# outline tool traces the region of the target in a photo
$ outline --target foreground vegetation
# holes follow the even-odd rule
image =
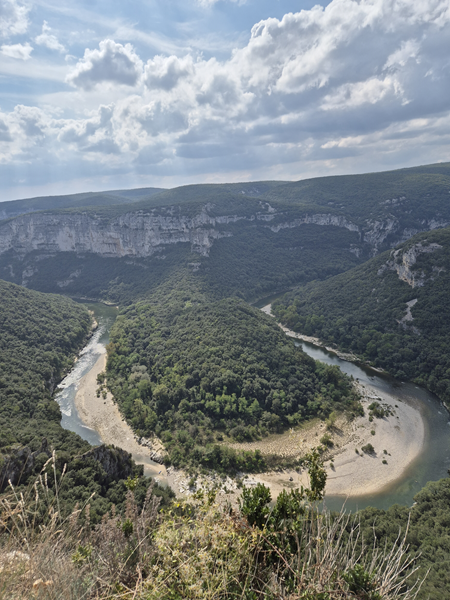
[[[339,599],[382,600],[414,598],[421,585],[416,581],[413,557],[408,557],[403,534],[389,547],[373,546],[372,536],[363,542],[357,522],[343,515],[332,517],[318,512],[318,503],[322,497],[326,479],[316,452],[307,457],[311,481],[310,488],[281,493],[273,508],[269,508],[270,494],[264,486],[244,491],[239,509],[217,504],[213,491],[176,503],[161,512],[159,500],[149,486],[143,503],[138,503],[134,479],[128,479],[126,504],[122,512],[112,508],[97,526],[91,526],[89,501],[63,519],[58,509],[58,495],[52,503],[46,503],[49,495],[44,476],[54,466],[51,461],[44,466],[29,497],[19,497],[14,490],[0,501],[0,598],[11,600],[79,600],[83,599],[164,600],[186,599],[201,600],[250,599],[330,600]]]

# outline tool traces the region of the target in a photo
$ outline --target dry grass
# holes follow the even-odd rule
[[[212,497],[177,503],[163,514],[159,510],[159,500],[153,496],[150,485],[143,509],[138,508],[130,485],[124,515],[119,515],[113,508],[97,527],[91,527],[89,520],[89,504],[76,508],[65,520],[60,515],[58,493],[64,474],[57,482],[55,454],[44,467],[27,498],[11,487],[9,493],[0,499],[0,600],[193,600],[223,600],[227,599],[258,600],[326,600],[358,598],[362,600],[414,600],[421,584],[407,585],[416,572],[407,554],[404,532],[392,548],[367,547],[361,542],[359,524],[343,513],[335,518],[312,509],[296,535],[296,552],[284,553],[263,531],[253,528],[238,514],[215,503]],[[49,487],[46,472],[49,468],[54,477],[54,490]]]

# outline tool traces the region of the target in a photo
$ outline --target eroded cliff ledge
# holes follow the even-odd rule
[[[347,216],[324,213],[308,213],[295,218],[288,212],[276,211],[269,205],[261,205],[261,211],[245,216],[233,214],[213,217],[209,212],[210,205],[206,204],[193,215],[176,214],[169,208],[159,212],[134,211],[109,219],[87,212],[44,212],[23,214],[0,225],[0,254],[13,250],[19,255],[24,256],[34,251],[42,251],[50,253],[69,252],[80,254],[91,253],[106,257],[148,257],[168,245],[182,242],[191,244],[191,250],[206,257],[216,239],[233,236],[230,225],[239,222],[265,227],[276,233],[288,228],[294,228],[309,225],[329,226],[346,229],[357,233],[361,244],[367,245],[375,255],[388,238],[391,246],[407,239],[418,232],[441,227],[446,223],[428,222],[424,221],[419,224],[417,229],[404,228],[396,218],[389,217],[381,221],[368,221],[362,225],[354,223]]]

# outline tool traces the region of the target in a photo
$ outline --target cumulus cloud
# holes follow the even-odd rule
[[[29,8],[23,4],[20,3],[15,0],[0,0],[0,34],[5,37],[11,37],[9,36],[25,33],[28,27],[28,16]]]
[[[3,119],[0,119],[0,142],[8,142],[12,140],[11,135],[8,127]]]
[[[48,138],[55,148],[67,149],[81,160],[96,158],[100,164],[142,169],[147,165],[168,173],[179,171],[194,173],[247,169],[256,175],[259,167],[263,176],[269,176],[266,168],[280,168],[270,176],[286,177],[285,169],[300,170],[317,162],[337,171],[354,170],[366,160],[372,169],[375,155],[393,157],[409,156],[412,151],[411,139],[420,140],[420,148],[432,147],[425,160],[450,159],[448,144],[450,133],[448,41],[450,34],[450,7],[447,0],[333,0],[327,6],[285,15],[282,19],[270,18],[255,24],[246,44],[234,51],[228,59],[204,58],[185,53],[180,56],[154,56],[144,64],[132,46],[105,39],[95,50],[87,49],[66,80],[77,88],[77,97],[96,88],[89,98],[91,104],[99,98],[99,109],[89,114],[74,114],[71,119],[35,120],[36,139]],[[24,122],[16,114],[14,122],[4,121],[11,135],[16,136],[16,126],[24,133]]]
[[[66,51],[65,47],[59,42],[56,36],[51,33],[52,29],[48,25],[47,21],[43,21],[42,33],[34,39],[38,45],[42,45],[50,49],[63,53]]]
[[[176,87],[180,80],[194,74],[193,60],[191,56],[187,56],[180,58],[173,56],[165,57],[157,55],[153,59],[148,61],[145,67],[144,74],[144,81],[148,88],[153,89],[162,89],[168,91]]]
[[[0,48],[1,53],[8,57],[25,61],[30,59],[33,48],[29,43],[22,44],[18,43],[19,44],[6,45],[2,45]]]
[[[16,123],[20,126],[23,132],[27,138],[45,137],[49,124],[50,120],[44,111],[36,107],[32,107],[21,105],[15,106],[14,114]]]
[[[67,82],[75,86],[83,89],[89,91],[99,84],[104,83],[117,84],[131,86],[135,86],[138,82],[141,76],[142,70],[142,62],[135,52],[131,44],[123,45],[108,39],[100,42],[99,50],[92,50],[86,49],[83,59],[79,61],[75,68],[67,77]]]
[[[103,149],[114,147],[114,152],[117,152],[117,146],[113,141],[112,137],[113,127],[112,119],[114,114],[114,105],[102,105],[94,115],[87,119],[69,120],[62,120],[58,123],[61,127],[58,136],[59,141],[76,146],[81,152],[92,148]]]

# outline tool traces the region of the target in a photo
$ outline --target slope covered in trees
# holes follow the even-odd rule
[[[102,458],[92,453],[90,445],[75,434],[60,427],[61,412],[52,395],[55,387],[73,363],[76,354],[84,344],[91,328],[91,318],[86,308],[64,297],[39,293],[0,280],[0,491],[8,486],[8,479],[21,486],[18,491],[25,490],[28,483],[33,482],[46,463],[45,469],[49,503],[55,499],[56,480],[60,478],[66,463],[66,473],[59,491],[59,511],[64,515],[68,514],[77,502],[84,504],[94,494],[91,502],[93,523],[98,521],[113,502],[119,505],[124,502],[126,493],[124,481],[129,475],[142,473],[142,468],[135,465],[122,451],[106,449],[100,452],[107,460],[102,462]],[[54,449],[57,453],[54,472],[48,462]],[[149,482],[141,479],[139,484],[143,497]],[[107,462],[115,464],[114,474],[104,469]]]
[[[426,386],[445,400],[450,401],[450,305],[448,301],[450,290],[450,228],[419,234],[390,252],[385,253],[351,270],[322,282],[314,282],[293,291],[274,303],[273,311],[277,318],[298,332],[318,337],[325,342],[337,345],[340,349],[354,353],[375,366],[384,368],[399,378],[408,378]]]
[[[125,416],[139,434],[148,435],[154,432],[161,436],[175,465],[197,464],[223,469],[231,459],[225,448],[216,445],[226,436],[240,441],[253,439],[271,432],[276,432],[314,416],[326,417],[334,409],[359,410],[359,404],[348,379],[337,369],[316,363],[293,344],[269,317],[237,300],[207,301],[204,296],[184,287],[175,293],[135,304],[122,311],[111,332],[107,370],[108,384]],[[248,468],[256,468],[249,459]]]
[[[58,430],[61,416],[59,407],[52,397],[55,387],[72,364],[76,352],[81,348],[87,337],[91,324],[91,319],[85,307],[63,297],[38,293],[0,280],[0,445],[5,446],[18,442],[29,444],[36,435],[40,446],[42,436],[51,435]]]
[[[408,553],[409,557],[418,556],[417,565],[419,569],[417,575],[422,579],[427,576],[418,596],[418,600],[437,599],[447,600],[450,596],[450,577],[449,573],[450,551],[450,537],[449,533],[450,517],[450,478],[434,482],[429,482],[414,498],[414,505],[410,507],[395,505],[385,511],[372,508],[364,509],[358,513],[362,536],[367,543],[375,538],[377,545],[381,547],[390,547],[398,537],[400,532],[406,532],[409,521],[409,526],[406,542],[408,546]]]

